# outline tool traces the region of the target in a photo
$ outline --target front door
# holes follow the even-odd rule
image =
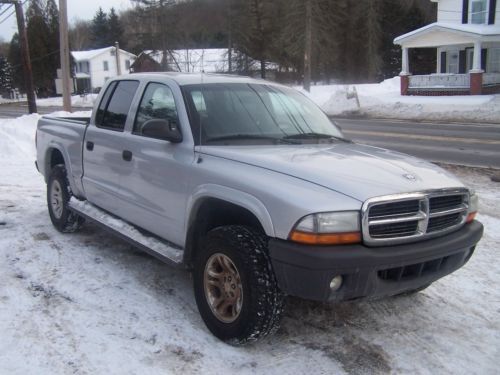
[[[134,224],[174,243],[182,246],[185,240],[184,221],[185,215],[190,167],[194,160],[194,151],[185,144],[174,144],[162,139],[145,136],[142,132],[144,126],[149,120],[158,119],[179,123],[177,106],[171,88],[165,84],[152,82],[145,87],[131,131],[125,133],[124,147],[132,153],[132,161],[128,165],[122,176],[122,195],[128,210],[137,213],[128,220]]]

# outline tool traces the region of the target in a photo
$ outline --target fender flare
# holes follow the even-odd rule
[[[241,207],[248,210],[250,212],[255,216],[262,226],[267,236],[271,237],[275,237],[275,232],[271,217],[267,209],[263,203],[255,197],[247,193],[235,189],[220,185],[214,184],[204,184],[196,188],[188,201],[187,206],[185,227],[187,230],[196,218],[195,213],[203,200],[209,198],[218,199]]]

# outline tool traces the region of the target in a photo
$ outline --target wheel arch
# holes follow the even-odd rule
[[[198,241],[205,233],[214,228],[226,225],[243,225],[252,227],[270,237],[275,237],[275,232],[271,217],[264,204],[254,197],[246,193],[222,186],[214,185],[206,185],[198,190],[193,196],[188,206],[186,226],[187,230],[185,247],[184,262],[190,269],[198,246]]]

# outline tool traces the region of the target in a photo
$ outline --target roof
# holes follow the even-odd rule
[[[197,84],[227,83],[258,83],[276,86],[282,86],[273,82],[241,76],[225,74],[199,73],[189,73],[167,72],[160,72],[158,73],[133,73],[127,76],[129,80],[132,77],[136,77],[140,79],[148,79],[152,80],[164,78],[172,80],[181,86]]]
[[[400,45],[413,48],[424,47],[437,47],[445,45],[449,45],[467,43],[472,43],[476,41],[488,42],[493,41],[500,41],[500,25],[464,24],[454,23],[436,22],[395,38],[394,43]]]
[[[179,72],[195,72],[199,73],[203,71],[207,73],[217,73],[229,71],[228,60],[228,49],[209,48],[207,49],[186,49],[168,50],[166,58],[170,68]],[[147,55],[160,64],[163,62],[163,51],[146,50],[142,52]],[[260,63],[250,58],[249,62],[250,70],[254,64],[256,70],[260,69]],[[279,68],[278,64],[267,62],[266,65],[267,69],[272,69],[276,70]],[[236,51],[232,53],[237,54]]]
[[[106,52],[110,52],[115,49],[114,45],[109,47],[105,47],[105,48],[83,51],[71,51],[71,53],[73,57],[76,61],[83,61],[90,60]],[[120,53],[135,57],[135,55],[131,53],[124,50],[120,49]]]

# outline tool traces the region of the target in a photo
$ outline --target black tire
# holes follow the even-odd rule
[[[50,219],[57,230],[63,233],[71,233],[76,231],[80,228],[84,221],[85,220],[69,210],[68,203],[72,195],[70,187],[67,178],[65,166],[63,164],[54,166],[50,174],[47,186],[47,202]],[[53,197],[54,193],[58,195],[57,203],[59,203],[56,208],[53,203],[55,198]]]
[[[233,345],[242,345],[275,333],[278,329],[284,310],[284,295],[279,288],[272,267],[267,248],[267,237],[251,228],[240,226],[227,226],[217,228],[209,232],[202,242],[202,246],[194,263],[194,289],[197,305],[203,320],[210,331],[221,340]],[[223,322],[214,313],[210,307],[205,289],[205,268],[210,259],[217,255],[222,254],[232,262],[239,273],[241,283],[240,283],[243,296],[239,314],[233,322]]]

